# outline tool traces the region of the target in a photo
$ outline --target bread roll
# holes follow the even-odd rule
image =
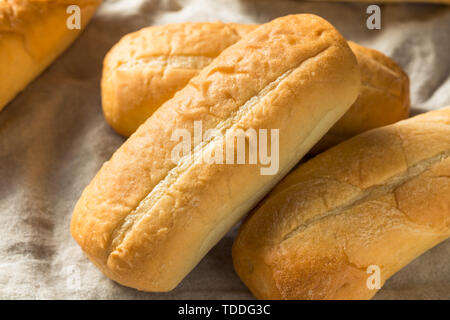
[[[328,22],[316,16],[300,14],[279,18],[260,27],[243,39],[224,51],[184,88],[155,112],[114,154],[84,191],[74,210],[71,225],[72,235],[90,259],[110,278],[126,286],[148,291],[168,291],[174,288],[235,223],[271,189],[345,112],[355,100],[359,91],[360,78],[356,60],[345,40]],[[199,159],[206,154],[221,154],[238,130],[247,130],[279,129],[279,170],[271,175],[261,175],[262,164],[209,164]],[[222,135],[205,141],[196,139],[190,147],[193,157],[185,156],[175,164],[170,156],[178,142],[171,139],[176,129],[185,129],[192,136],[196,121],[201,121],[204,131],[214,128],[221,131]]]
[[[104,60],[101,84],[102,100],[102,105],[105,118],[115,131],[124,136],[130,135],[165,102],[169,100],[195,76],[226,48],[240,40],[243,36],[258,26],[254,25],[224,24],[220,22],[210,23],[201,23],[190,22],[149,27],[125,36],[108,52]]]
[[[151,27],[126,35],[113,47],[105,57],[102,80],[102,103],[106,121],[120,134],[129,136],[157,109],[188,83],[189,79],[196,75],[227,47],[258,26],[233,24],[196,22]],[[350,109],[328,133],[310,152],[315,154],[357,134],[373,128],[391,124],[406,118],[409,113],[409,78],[396,63],[376,50],[365,48],[349,41],[350,46],[355,54],[361,70],[362,84],[359,98]]]
[[[314,147],[310,150],[310,154],[316,154],[356,135],[371,129],[388,125],[407,118],[409,115],[410,104],[409,83],[409,79],[407,75],[395,62],[378,51],[361,46],[349,40],[349,44],[357,59],[361,74],[361,90],[358,98],[352,106],[346,113]]]
[[[370,266],[379,266],[381,285],[396,272],[422,253],[449,237],[450,231],[450,106],[388,126],[369,131],[344,142],[317,156],[299,167],[286,177],[280,183],[249,217],[241,227],[233,247],[233,260],[236,272],[256,297],[262,299],[368,299],[374,296],[378,289],[369,289],[367,283],[376,284],[374,269],[367,271]]]
[[[59,0],[15,0],[5,1],[1,0],[0,5],[0,68],[1,72],[0,83],[0,111],[10,101],[47,67],[57,57],[70,45],[81,31],[77,29],[69,30],[66,23],[72,12],[66,13],[67,8],[74,3],[80,7],[81,30],[84,28],[94,13],[101,0],[83,0],[77,1]]]

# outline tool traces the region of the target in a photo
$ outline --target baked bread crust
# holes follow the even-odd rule
[[[84,191],[74,210],[71,225],[72,235],[91,260],[110,278],[124,285],[147,291],[168,291],[174,288],[235,223],[275,185],[348,109],[358,95],[360,81],[359,70],[355,57],[343,37],[327,22],[318,16],[302,14],[282,17],[259,27],[243,39],[225,50],[170,100],[157,110],[114,154]],[[230,138],[240,129],[245,131],[249,129],[279,129],[279,172],[274,175],[260,175],[261,165],[239,164],[209,164],[195,161],[203,152],[223,150],[225,140]],[[194,158],[187,157],[177,164],[171,161],[171,151],[178,142],[170,139],[174,130],[184,128],[193,135],[194,121],[202,121],[203,129],[218,128],[224,133],[224,139],[214,139],[206,143],[194,142]]]
[[[102,90],[102,105],[105,118],[115,131],[124,136],[129,136],[165,102],[169,100],[195,76],[226,48],[240,40],[246,34],[255,29],[257,25],[225,24],[220,22],[206,23],[187,22],[183,23],[148,27],[124,36],[118,43],[113,46],[104,58],[101,86]]]
[[[395,124],[363,133],[334,147],[302,165],[284,178],[243,224],[233,246],[233,263],[239,276],[257,298],[264,299],[369,299],[378,291],[367,288],[366,281],[370,275],[366,271],[371,264],[381,268],[381,285],[396,272],[422,253],[450,236],[450,119],[450,107],[407,119]]]
[[[408,117],[410,108],[409,76],[394,61],[378,51],[361,46],[349,40],[349,45],[357,59],[361,74],[361,90],[358,98],[352,106],[346,113],[314,147],[309,154],[317,154],[339,143],[365,131],[395,123]]]
[[[72,4],[78,5],[81,10],[81,29],[83,29],[91,18],[101,1],[97,0],[82,0],[78,1],[60,0],[8,0],[0,2],[0,68],[2,72],[0,79],[0,110],[31,82],[35,78],[75,40],[81,30],[69,30],[66,26],[66,22],[69,16],[66,12],[67,7]]]
[[[129,136],[159,107],[187,84],[190,78],[196,75],[227,47],[233,44],[258,26],[252,25],[195,22],[145,28],[125,36],[109,51],[105,58],[102,79],[102,104],[106,120],[119,134]],[[376,50],[365,48],[352,42],[348,42],[356,57],[361,71],[362,85],[359,97],[349,110],[309,153],[315,154],[355,135],[373,128],[395,123],[408,117],[409,111],[409,79],[403,70],[392,60]]]

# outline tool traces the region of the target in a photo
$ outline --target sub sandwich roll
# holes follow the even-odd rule
[[[359,91],[360,78],[356,60],[345,40],[329,23],[317,16],[302,14],[283,17],[261,26],[245,38],[224,51],[183,89],[156,111],[114,154],[84,191],[74,210],[71,225],[72,235],[90,259],[110,278],[124,285],[147,291],[169,291],[179,283],[222,236],[277,183],[347,110],[356,98]],[[268,167],[259,160],[256,164],[208,162],[201,159],[206,155],[224,155],[226,148],[237,150],[234,141],[238,131],[247,131],[252,129],[256,131],[267,129],[270,134],[268,150],[272,150],[272,130],[278,130],[278,152],[278,170],[269,173],[263,171]],[[220,134],[193,140],[189,145],[190,153],[173,162],[173,151],[180,142],[173,139],[173,133],[180,129],[193,138],[200,122],[203,130],[216,129]],[[246,151],[250,147],[245,139]]]
[[[104,59],[101,84],[102,106],[105,118],[114,130],[123,136],[130,136],[149,117],[162,105],[169,100],[195,76],[225,49],[238,41],[249,32],[255,29],[257,25],[225,24],[220,22],[208,23],[188,22],[182,23],[148,27],[124,36],[107,54]]]
[[[358,98],[352,106],[345,114],[313,148],[309,154],[316,154],[325,150],[339,143],[365,131],[395,123],[408,117],[410,108],[409,76],[394,61],[380,52],[373,49],[363,47],[349,40],[349,45],[356,57],[360,68],[361,78],[361,88]]]
[[[258,25],[253,25],[195,22],[148,27],[124,36],[109,52],[105,57],[101,84],[102,90],[102,105],[106,121],[120,134],[128,137],[156,110],[186,85],[190,79],[196,75],[227,47],[238,41]],[[340,142],[364,131],[394,123],[409,117],[409,79],[403,70],[392,60],[376,50],[366,48],[352,42],[348,42],[356,57],[360,68],[362,84],[359,97],[348,111],[311,151],[312,155],[318,153]]]
[[[31,82],[35,78],[72,43],[92,17],[101,0],[80,0],[76,1],[60,0],[0,0],[0,68],[2,75],[0,79],[0,110]],[[75,4],[80,10],[80,29],[71,29],[67,28],[67,22],[76,23],[71,17],[77,9],[67,9]]]
[[[366,132],[336,146],[305,163],[286,177],[282,181],[248,218],[241,227],[233,247],[233,262],[238,275],[256,297],[262,299],[369,299],[375,295],[377,282],[375,278],[368,279],[379,267],[380,285],[415,258],[450,236],[450,107],[431,112],[388,126]]]

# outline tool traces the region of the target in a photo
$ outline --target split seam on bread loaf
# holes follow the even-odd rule
[[[202,156],[203,150],[212,142],[217,138],[212,137],[208,140],[201,142],[194,147],[193,156],[188,155],[181,158],[179,163],[170,170],[167,174],[150,192],[145,198],[141,200],[137,207],[123,220],[113,232],[111,243],[109,249],[109,254],[115,251],[122,241],[127,237],[128,233],[132,232],[135,224],[139,223],[139,221],[152,207],[163,196],[165,192],[177,179],[180,176],[194,164],[198,158]],[[243,115],[245,115],[268,94],[292,74],[294,70],[298,69],[309,60],[319,57],[331,47],[327,47],[315,53],[299,63],[296,67],[290,69],[271,82],[270,82],[255,95],[249,99],[240,107],[236,109],[230,117],[225,120],[218,123],[214,129],[226,132],[229,128],[233,127]],[[209,74],[219,71],[212,69]]]
[[[390,178],[385,183],[372,186],[366,189],[358,196],[350,199],[344,204],[334,208],[310,219],[305,221],[283,236],[281,243],[282,242],[294,237],[308,227],[324,219],[344,213],[346,211],[371,198],[380,196],[388,193],[392,193],[398,187],[413,179],[431,168],[436,164],[446,159],[450,156],[450,150],[448,150],[426,159],[422,160],[408,168],[408,170]],[[295,184],[280,192],[289,192],[291,188],[296,188]],[[351,187],[358,188],[355,185]],[[328,179],[325,176],[324,179]]]

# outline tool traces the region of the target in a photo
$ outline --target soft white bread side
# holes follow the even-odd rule
[[[381,285],[396,272],[422,253],[449,237],[450,231],[450,107],[402,121],[396,124],[369,131],[344,142],[310,160],[289,174],[269,195],[249,217],[241,227],[233,247],[233,260],[236,272],[256,297],[262,299],[369,299],[376,293],[377,289],[369,289],[366,283],[371,274],[366,273],[370,265],[378,266],[381,271]]]
[[[314,15],[293,15],[280,18],[261,26],[237,43],[225,50],[183,89],[156,111],[114,154],[84,191],[74,210],[71,225],[72,235],[91,260],[110,278],[124,285],[147,291],[167,291],[173,289],[236,222],[270,190],[330,128],[346,111],[357,97],[360,85],[359,71],[356,60],[345,40],[328,22]],[[239,130],[251,129],[279,129],[279,171],[273,175],[261,175],[262,164],[210,164],[198,160],[205,154],[222,153]],[[177,164],[171,160],[171,151],[180,142],[170,140],[175,129],[186,129],[193,137],[194,121],[202,121],[203,130],[218,129],[223,135],[204,141],[195,141],[191,146],[193,157],[184,157]]]
[[[0,68],[1,72],[0,83],[0,110],[31,82],[35,78],[74,41],[81,31],[77,29],[69,30],[66,25],[67,19],[71,16],[66,11],[68,6],[73,4],[79,6],[81,11],[81,29],[84,28],[93,15],[101,0],[81,0],[77,1],[61,0],[0,0]]]

